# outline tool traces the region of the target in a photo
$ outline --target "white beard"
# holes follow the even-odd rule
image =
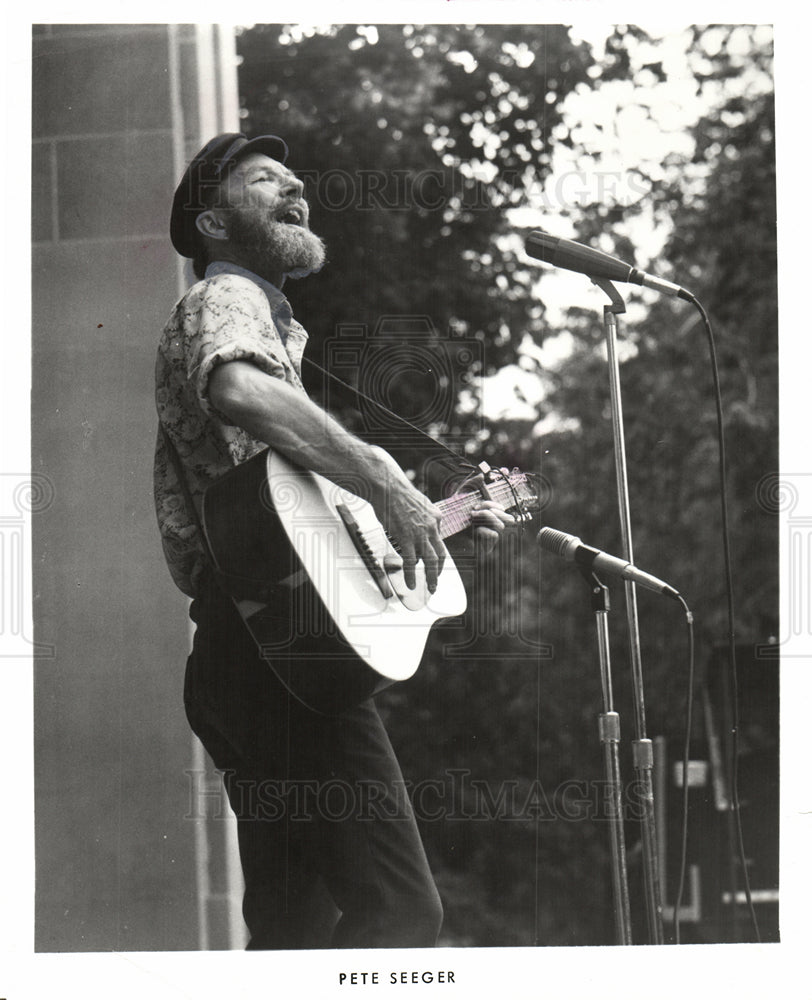
[[[304,277],[321,269],[325,262],[326,254],[324,245],[320,238],[304,227],[279,222],[274,219],[241,212],[237,210],[232,213],[229,222],[229,238],[246,256],[263,264],[267,270],[280,272],[293,279]]]

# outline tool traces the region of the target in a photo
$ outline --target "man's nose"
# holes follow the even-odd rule
[[[302,197],[304,186],[303,182],[300,179],[293,177],[287,179],[282,188],[282,192],[285,197],[293,197],[298,200]]]

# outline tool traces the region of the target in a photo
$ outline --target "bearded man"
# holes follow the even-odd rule
[[[424,947],[436,944],[443,913],[395,756],[372,699],[331,716],[312,712],[292,697],[263,659],[229,595],[220,588],[207,559],[199,522],[200,499],[209,484],[269,446],[302,467],[336,480],[350,473],[368,485],[369,500],[389,535],[398,540],[407,587],[415,586],[415,566],[422,561],[428,588],[435,588],[445,554],[435,509],[385,452],[356,438],[308,398],[299,374],[307,337],[281,290],[285,280],[317,272],[325,262],[325,248],[311,231],[302,182],[285,166],[287,147],[279,137],[216,136],[193,158],[175,194],[169,231],[176,251],[193,261],[198,282],[176,303],[161,338],[156,369],[156,399],[160,425],[155,460],[156,507],[165,555],[175,583],[189,598],[196,631],[186,673],[184,696],[188,720],[220,771],[237,820],[241,861],[245,878],[244,914],[250,933],[249,948],[362,947]],[[290,799],[279,816],[256,808],[270,789],[319,788],[330,782],[375,789],[375,809],[341,818],[309,813],[304,821]],[[512,518],[485,501],[473,516],[478,532],[492,544]],[[314,657],[325,638],[313,636]]]

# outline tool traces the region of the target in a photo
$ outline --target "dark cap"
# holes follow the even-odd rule
[[[197,250],[197,229],[195,223],[197,216],[207,208],[205,193],[217,187],[233,165],[243,156],[250,152],[260,152],[284,164],[288,154],[288,148],[285,142],[277,136],[265,135],[249,139],[242,133],[225,133],[217,136],[211,140],[198,152],[189,165],[175,193],[170,220],[170,238],[175,249],[184,257],[193,257]]]

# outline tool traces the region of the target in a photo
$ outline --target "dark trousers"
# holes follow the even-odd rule
[[[232,603],[214,584],[205,584],[190,611],[197,628],[186,672],[185,701],[188,720],[219,770],[237,820],[241,860],[246,886],[243,911],[250,933],[249,948],[278,949],[329,947],[429,947],[435,945],[442,919],[442,907],[427,862],[397,760],[374,704],[369,700],[337,716],[323,716],[305,709],[282,685],[259,653]]]

